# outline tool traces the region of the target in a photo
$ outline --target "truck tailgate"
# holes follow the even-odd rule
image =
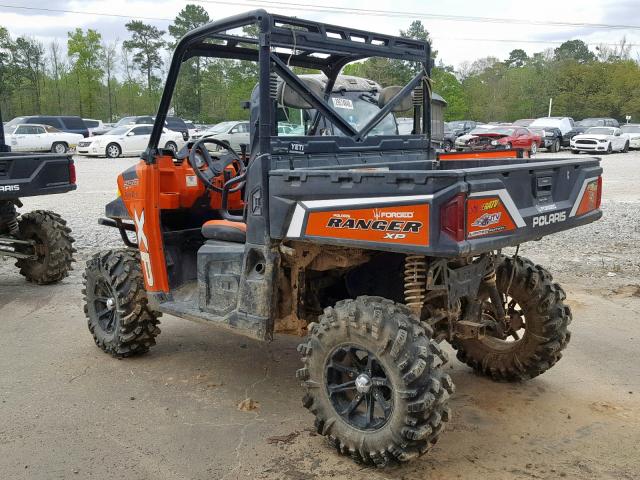
[[[504,246],[505,242],[512,245],[524,241],[538,239],[548,234],[568,229],[594,221],[601,217],[600,203],[602,170],[598,159],[576,159],[476,168],[465,170],[465,180],[468,184],[466,220],[466,237],[469,249],[475,251]]]

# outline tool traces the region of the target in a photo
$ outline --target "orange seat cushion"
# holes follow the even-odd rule
[[[206,239],[243,243],[246,241],[246,224],[241,222],[234,222],[226,220],[209,220],[202,227],[202,234]]]

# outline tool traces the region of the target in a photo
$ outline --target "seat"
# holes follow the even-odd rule
[[[203,235],[206,239],[242,243],[246,243],[246,223],[234,222],[226,220],[210,220],[203,225],[201,230]]]

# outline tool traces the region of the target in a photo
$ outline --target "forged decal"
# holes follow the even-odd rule
[[[373,242],[388,242],[402,244],[426,246],[429,242],[429,205],[412,205],[315,212],[309,212],[305,234],[311,236]]]

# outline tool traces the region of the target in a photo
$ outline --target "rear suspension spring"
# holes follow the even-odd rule
[[[405,303],[419,318],[421,313],[426,294],[427,260],[425,256],[411,255],[407,255],[405,259],[404,280],[404,287]]]
[[[0,201],[0,233],[7,233],[11,235],[17,235],[19,232],[19,228],[17,218],[17,214],[15,206],[12,201]]]

